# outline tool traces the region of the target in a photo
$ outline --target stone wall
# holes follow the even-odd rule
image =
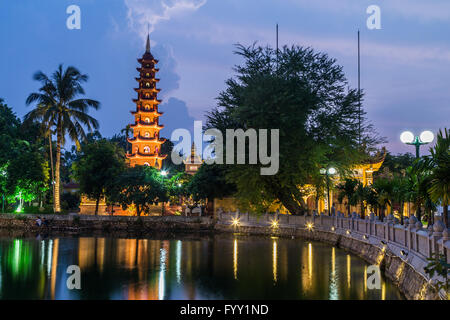
[[[200,231],[213,230],[214,223],[213,219],[206,217],[166,216],[146,216],[142,217],[130,216],[117,216],[67,215],[40,215],[40,217],[48,220],[48,226],[36,227],[36,215],[31,215],[23,214],[19,215],[13,214],[0,214],[0,228],[7,230],[17,230],[35,232],[54,232],[52,231],[79,233],[90,231],[98,231],[113,232],[117,231],[124,232],[135,232],[144,233],[154,231]]]
[[[393,281],[408,299],[438,299],[445,296],[444,292],[437,293],[432,285],[435,280],[444,280],[437,277],[430,279],[424,271],[424,267],[428,264],[427,258],[431,257],[434,252],[444,253],[450,262],[450,242],[447,229],[442,232],[442,225],[438,224],[433,228],[425,230],[413,219],[405,221],[405,225],[397,224],[393,217],[388,217],[385,222],[378,221],[374,216],[361,220],[355,213],[350,219],[340,214],[333,216],[320,215],[312,216],[298,216],[267,214],[259,216],[238,212],[218,212],[218,222],[214,228],[223,232],[235,232],[253,234],[288,237],[299,237],[329,243],[349,251],[361,257],[372,264],[378,264],[388,278]]]

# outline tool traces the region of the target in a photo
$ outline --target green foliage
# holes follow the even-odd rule
[[[36,102],[36,108],[25,115],[25,122],[37,122],[42,124],[42,129],[46,136],[56,134],[57,141],[56,146],[55,177],[55,209],[57,213],[61,210],[60,203],[60,186],[61,150],[66,141],[66,136],[73,140],[79,150],[81,141],[86,139],[85,126],[90,131],[98,128],[98,121],[87,114],[89,108],[98,109],[100,104],[98,101],[78,97],[85,94],[82,84],[88,80],[88,76],[71,66],[64,70],[62,65],[59,65],[58,69],[49,77],[39,70],[33,78],[41,83],[38,93],[31,93],[26,100],[27,106]]]
[[[380,140],[364,119],[364,111],[358,112],[360,97],[358,90],[349,88],[341,66],[339,66],[325,54],[314,52],[311,48],[285,47],[277,53],[274,49],[253,46],[245,47],[238,45],[236,53],[244,59],[244,64],[235,67],[236,76],[226,81],[227,87],[218,97],[218,106],[207,115],[207,128],[218,128],[224,135],[226,129],[279,129],[280,137],[279,159],[280,165],[278,173],[274,176],[261,176],[260,171],[262,164],[228,165],[226,174],[228,181],[236,184],[238,198],[255,206],[278,199],[292,214],[300,214],[307,209],[303,199],[304,193],[300,186],[324,179],[319,172],[320,168],[331,165],[343,172],[350,169],[352,165],[364,159]],[[357,144],[359,139],[358,120],[360,114],[363,120],[361,131],[361,144]]]
[[[236,192],[235,186],[231,183],[228,183],[226,179],[226,172],[223,166],[215,164],[210,165],[206,164],[203,164],[192,178],[187,186],[188,192],[193,198],[195,202],[202,200],[227,197],[230,196]]]
[[[425,272],[432,278],[436,274],[442,277],[445,281],[437,280],[436,287],[438,291],[443,290],[447,293],[447,300],[450,295],[449,287],[450,289],[449,284],[450,264],[447,263],[447,259],[445,255],[441,254],[435,252],[431,258],[426,258],[429,262],[426,267],[424,267]]]
[[[447,227],[449,227],[448,214],[448,206],[450,203],[450,132],[446,127],[443,132],[439,130],[436,143],[434,147],[430,148],[430,156],[424,156],[416,165],[418,171],[420,171],[422,175],[427,175],[427,183],[426,187],[429,197],[432,202],[441,204],[444,209],[444,222]]]
[[[380,211],[380,218],[383,219],[385,215],[385,209],[387,205],[391,206],[392,204],[391,199],[392,197],[393,185],[390,179],[382,178],[374,181],[373,185],[371,186],[374,192],[375,198],[376,196],[376,205],[377,207]]]
[[[411,167],[415,160],[415,155],[414,157],[411,153],[407,153],[398,155],[393,155],[389,152],[387,152],[384,160],[383,165],[381,170],[374,173],[375,180],[378,177],[391,178],[399,176],[405,176],[407,167]]]
[[[102,196],[108,196],[115,187],[116,177],[122,173],[125,169],[125,161],[123,151],[114,143],[103,139],[88,143],[83,145],[77,161],[73,162],[73,169],[74,177],[80,185],[80,191],[89,197],[99,201]],[[95,212],[97,215],[98,206]]]
[[[162,168],[170,172],[184,172],[185,168],[184,164],[181,164],[177,165],[173,163],[172,158],[171,156],[174,145],[174,144],[171,140],[167,140],[162,144],[161,149],[161,154],[163,154],[167,155],[166,159],[163,160],[162,164]]]
[[[41,152],[42,147],[41,142],[36,136],[38,133],[38,126],[24,126],[8,106],[7,107],[0,98],[0,190],[3,199],[10,203],[19,201],[22,206],[24,201],[31,201],[42,195],[48,189],[49,171],[47,163]]]
[[[166,183],[158,170],[152,167],[144,166],[137,166],[128,168],[118,177],[110,194],[110,201],[121,204],[124,209],[134,206],[139,217],[143,213],[149,213],[152,205],[167,201],[169,198],[168,188]]]
[[[354,179],[350,179],[346,178],[344,182],[336,186],[336,188],[338,191],[338,199],[339,203],[343,202],[344,198],[346,198],[347,208],[347,214],[350,215],[350,207],[357,204],[356,190],[358,185],[358,181]]]
[[[67,192],[69,193],[64,193],[61,195],[61,199],[63,206],[63,210],[75,209],[78,208],[81,200],[80,194],[77,192],[78,193],[73,193]]]

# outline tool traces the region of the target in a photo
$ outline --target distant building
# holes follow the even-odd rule
[[[203,162],[202,158],[198,155],[196,151],[195,145],[193,142],[191,147],[191,151],[190,155],[182,162],[185,164],[185,172],[191,175],[194,175],[202,164]]]
[[[75,182],[70,182],[63,185],[63,193],[74,193],[79,192],[79,184]]]

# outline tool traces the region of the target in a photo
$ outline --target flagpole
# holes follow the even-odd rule
[[[359,139],[359,144],[361,144],[361,97],[360,78],[360,32],[358,29],[358,93],[359,97],[358,112],[358,121]]]

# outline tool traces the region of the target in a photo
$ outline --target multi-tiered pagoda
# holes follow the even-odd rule
[[[134,116],[135,120],[134,124],[129,125],[133,130],[133,137],[128,139],[132,146],[131,153],[127,153],[127,157],[130,161],[130,166],[141,165],[152,166],[156,168],[161,168],[162,162],[168,155],[161,155],[161,147],[165,140],[159,138],[159,132],[164,126],[159,124],[159,117],[163,114],[158,111],[158,105],[162,102],[156,98],[159,91],[161,90],[156,88],[156,83],[160,81],[154,76],[159,70],[154,67],[159,62],[153,56],[150,51],[150,40],[148,35],[147,37],[146,50],[142,58],[137,60],[142,67],[137,68],[140,77],[135,79],[139,82],[139,87],[135,89],[138,94],[138,98],[133,100],[136,104],[136,110],[131,112]]]

